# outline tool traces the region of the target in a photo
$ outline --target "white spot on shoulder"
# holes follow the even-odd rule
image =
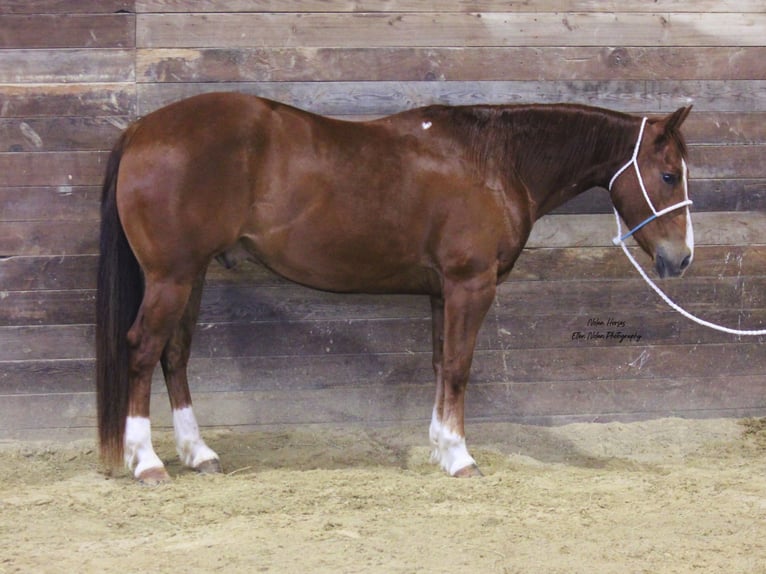
[[[424,121],[421,125],[423,130],[427,130],[431,128],[432,126],[432,122],[428,121]]]

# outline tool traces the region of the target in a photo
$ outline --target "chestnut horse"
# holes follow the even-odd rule
[[[139,481],[154,483],[170,478],[151,443],[150,390],[153,371],[160,361],[170,397],[177,449],[183,464],[202,472],[220,472],[219,456],[203,442],[193,412],[186,371],[206,270],[211,261],[242,247],[256,260],[285,278],[318,289],[339,292],[428,294],[431,300],[436,398],[429,431],[435,461],[453,477],[481,474],[465,443],[464,400],[477,334],[499,284],[508,276],[536,220],[581,192],[597,186],[609,188],[612,202],[661,276],[678,276],[691,262],[693,245],[686,193],[685,147],[679,128],[691,108],[682,108],[664,118],[648,119],[580,105],[428,106],[368,122],[350,122],[318,116],[280,103],[238,93],[216,93],[193,97],[164,107],[135,122],[121,136],[109,159],[103,190],[97,301],[97,380],[99,439],[102,458],[110,467],[124,461]]]

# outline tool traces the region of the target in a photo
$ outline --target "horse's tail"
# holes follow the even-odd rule
[[[127,333],[136,317],[143,295],[143,278],[139,264],[128,242],[117,211],[116,196],[117,180],[120,164],[130,131],[125,131],[113,149],[109,158],[102,191],[100,238],[96,302],[96,377],[98,424],[101,459],[111,467],[121,465],[123,461],[125,424],[128,412],[129,386],[129,362]]]

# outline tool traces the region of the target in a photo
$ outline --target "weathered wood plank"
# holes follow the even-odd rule
[[[703,379],[687,379],[659,378],[634,382],[622,381],[615,382],[601,381],[570,385],[542,385],[526,384],[510,385],[504,394],[499,386],[475,386],[467,405],[467,417],[501,417],[510,415],[514,421],[535,420],[549,424],[559,421],[585,420],[592,422],[603,422],[631,417],[641,419],[680,415],[702,417],[707,413],[728,411],[727,416],[744,413],[764,412],[762,385],[755,377],[711,377]],[[479,397],[485,393],[484,401]]]
[[[95,398],[93,393],[62,393],[58,394],[0,396],[0,439],[16,439],[28,436],[24,431],[31,430],[38,432],[44,429],[48,432],[41,434],[51,439],[59,429],[81,429],[92,437],[96,426],[95,411]],[[30,417],[28,413],[34,413],[35,417]]]
[[[0,153],[0,174],[3,174],[0,185],[7,186],[61,186],[65,187],[98,185],[103,178],[108,152],[104,151],[70,151],[68,152],[9,153]]]
[[[136,43],[138,47],[249,47],[254,45],[289,47],[382,47],[415,46],[429,47],[464,46],[607,46],[626,45],[653,46],[759,46],[763,44],[762,30],[766,27],[766,13],[564,13],[470,13],[437,12],[433,13],[282,13],[137,14]]]
[[[128,116],[70,117],[44,117],[0,119],[0,141],[5,148],[1,152],[40,151],[95,150],[109,149],[122,130],[128,126],[133,118]],[[684,133],[690,145],[766,145],[766,112],[704,112],[693,114],[684,127]]]
[[[634,278],[634,270],[625,257],[611,246],[598,248],[527,248],[518,260],[510,277],[510,281],[522,281],[599,280]],[[766,269],[766,249],[761,245],[751,246],[741,245],[739,246],[695,246],[694,262],[685,274],[685,278],[704,278],[711,282],[724,277],[763,276]],[[640,258],[639,248],[630,248],[635,256]],[[220,273],[208,275],[219,280]]]
[[[87,219],[75,224],[65,221],[54,221],[50,222],[34,221],[7,222],[0,226],[0,253],[6,256],[15,255],[31,256],[48,255],[87,255],[97,253],[98,221]],[[568,214],[564,215],[548,215],[535,224],[527,248],[553,247],[609,247],[615,232],[614,216],[607,214]],[[766,234],[766,212],[711,212],[694,214],[695,240],[697,245],[763,245]]]
[[[541,385],[519,385],[499,383],[473,386],[466,406],[469,422],[476,419],[512,422],[528,418],[601,415],[602,420],[620,414],[640,414],[644,418],[664,412],[702,411],[726,408],[757,408],[762,413],[765,405],[757,380],[751,377],[733,377],[728,381],[721,379],[702,381],[694,379],[623,382],[598,381],[571,385],[558,385],[554,390]],[[297,391],[289,394],[252,391],[212,394],[196,393],[195,409],[201,422],[214,426],[234,426],[240,424],[304,424],[334,422],[339,423],[354,422],[364,424],[421,420],[428,417],[433,401],[431,384],[378,386],[370,389],[323,389],[319,391]]]
[[[0,14],[72,14],[76,13],[91,14],[100,13],[111,14],[121,12],[135,12],[135,0],[78,0],[74,2],[70,0],[3,0],[0,10]]]
[[[762,159],[766,151],[766,146],[762,145],[705,145],[705,146],[689,146],[689,169],[694,172],[695,177],[706,179],[753,179],[763,177],[766,173]]]
[[[534,225],[527,247],[604,247],[610,245],[615,232],[614,216],[603,214],[592,214],[556,215],[551,214],[544,217]],[[693,217],[696,245],[741,245],[752,244],[763,245],[766,237],[766,213],[758,212],[712,212],[708,213],[695,213]]]
[[[7,257],[0,259],[0,284],[5,291],[63,290],[74,289],[96,289],[97,255],[78,255],[65,257],[56,256],[30,257]]]
[[[644,348],[667,345],[734,344],[736,337],[707,329],[680,317],[657,298],[654,304],[647,303],[640,309],[615,299],[613,291],[605,288],[603,294],[610,301],[598,304],[586,300],[570,311],[544,315],[523,315],[523,299],[499,300],[480,332],[476,350],[547,349],[567,348],[576,345],[604,348],[621,345],[637,349],[636,358]],[[192,353],[197,358],[241,358],[245,357],[337,355],[362,356],[391,353],[431,353],[430,319],[422,317],[397,318],[369,320],[338,319],[306,322],[202,323],[196,331]],[[93,326],[89,324],[72,325],[16,326],[0,327],[0,361],[85,359],[93,357]],[[706,319],[737,328],[763,329],[766,324],[766,310],[745,311],[708,308],[700,312]],[[606,324],[609,317],[626,324],[622,327],[593,327],[589,320],[601,317]],[[641,299],[646,291],[639,283],[633,283],[634,299]],[[556,300],[546,298],[552,306]]]
[[[322,293],[295,286],[281,286],[274,288],[259,288],[209,285],[205,292],[200,322],[208,324],[218,323],[299,322],[345,319],[353,321],[403,318],[430,319],[430,310],[423,297],[337,294]],[[526,316],[557,316],[561,309],[583,310],[580,314],[606,309],[618,309],[622,306],[628,309],[652,308],[658,301],[654,293],[636,281],[566,280],[562,278],[542,286],[535,282],[512,282],[500,289],[496,303],[499,308],[510,309],[508,313]],[[686,302],[691,309],[721,311],[734,310],[743,312],[766,309],[766,277],[736,276],[716,279],[688,277],[682,281],[665,282],[664,287],[672,298]],[[34,313],[34,303],[51,308],[52,318],[57,319],[57,304],[45,300],[54,293],[9,293],[20,308],[28,308]],[[80,298],[91,302],[93,293],[83,292]],[[67,298],[70,292],[61,292]]]
[[[470,382],[472,392],[486,385],[506,383],[536,387],[540,393],[550,392],[556,387],[602,381],[627,384],[655,379],[704,381],[721,377],[759,377],[764,370],[764,360],[758,344],[739,343],[735,345],[715,345],[655,347],[633,347],[626,345],[606,347],[579,347],[477,352]],[[325,355],[319,356],[192,359],[189,367],[190,385],[193,393],[224,393],[254,391],[271,393],[346,388],[370,389],[404,384],[431,386],[434,377],[429,353],[378,354],[365,356]],[[0,396],[51,393],[90,392],[93,388],[94,360],[73,360],[32,361],[4,363],[0,379]],[[161,376],[157,374],[155,392],[164,393]],[[759,400],[762,405],[766,399],[761,390]]]
[[[82,48],[65,50],[57,49],[28,50],[24,49],[8,49],[0,51],[0,83],[22,83],[27,84],[52,83],[131,82],[135,81],[135,50]]]
[[[102,182],[108,151],[70,151],[64,152],[0,153],[0,172],[4,175],[1,186],[58,186],[97,185]],[[697,177],[708,179],[730,178],[737,179],[757,179],[766,178],[766,165],[762,162],[766,149],[766,145],[736,146],[690,146],[689,163],[690,169]],[[30,124],[26,130],[26,137],[35,141]],[[113,137],[104,142],[107,149],[111,146]]]
[[[137,77],[140,82],[157,82],[350,81],[482,81],[505,80],[541,81],[566,80],[747,80],[766,77],[766,47],[592,47],[522,47],[495,48],[478,47],[378,48],[269,48],[257,47],[185,49],[138,49],[136,55]]]
[[[60,117],[64,116],[85,117],[103,116],[136,117],[136,94],[135,85],[131,83],[116,84],[41,84],[27,85],[19,84],[2,86],[2,106],[0,106],[0,118],[19,118],[25,121],[35,117],[46,116]]]
[[[342,319],[350,321],[373,321],[395,319],[429,320],[430,310],[424,297],[395,295],[328,294],[293,285],[255,288],[248,285],[209,285],[204,294],[200,322],[206,324],[244,324],[288,322],[318,322]],[[557,317],[560,309],[579,310],[579,315],[594,313],[604,315],[605,310],[651,308],[659,302],[654,293],[639,283],[632,281],[567,280],[563,279],[541,286],[536,282],[512,282],[499,292],[496,303],[499,308],[510,309],[508,313],[529,316]],[[85,324],[94,322],[95,291],[70,288],[66,290],[4,291],[3,304],[0,308],[0,326]],[[709,311],[734,313],[736,318],[752,311],[766,309],[766,277],[737,275],[715,279],[689,277],[682,281],[666,282],[663,286],[669,296],[690,310],[704,313]],[[504,317],[507,312],[497,310],[498,317]],[[544,319],[533,319],[536,325],[543,323]],[[519,302],[523,302],[523,309],[518,310]],[[578,330],[588,331],[583,324]]]
[[[442,82],[274,82],[143,84],[137,85],[140,114],[145,114],[174,101],[200,93],[215,91],[238,91],[277,100],[317,113],[337,116],[384,115],[434,103],[450,105],[572,102],[609,108],[626,112],[643,113],[668,113],[684,105],[694,104],[698,111],[721,112],[766,112],[766,101],[761,95],[766,88],[766,80],[740,81],[616,81],[610,82],[579,80],[573,81],[531,82],[519,81],[469,82],[446,81]]]
[[[689,97],[674,102],[670,94],[679,90],[674,84],[623,82],[605,84],[598,82],[539,83],[519,82],[474,82],[468,86],[460,82],[373,82],[369,83],[347,82],[316,83],[263,82],[259,83],[219,83],[147,84],[139,86],[142,114],[182,98],[208,91],[240,91],[271,98],[328,115],[381,115],[432,103],[456,104],[549,102],[570,101],[611,107],[625,111],[643,112],[654,106],[654,112],[674,110],[676,105],[695,101],[699,109],[707,108],[716,111],[764,111],[746,96],[741,106],[737,101],[739,92],[735,88],[758,90],[759,81],[724,88],[720,82],[702,86],[689,86],[687,91],[710,92],[711,103]],[[85,85],[13,85],[4,87],[4,104],[0,112],[3,117],[27,118],[41,116],[135,116],[135,88],[127,84]],[[733,101],[722,105],[721,100],[727,93]]]
[[[93,392],[95,388],[95,358],[76,360],[24,361],[0,362],[0,396],[57,393],[70,393]]]
[[[69,186],[65,185],[56,187],[22,187],[0,188],[0,222],[19,221],[36,221],[49,222],[57,220],[62,221],[74,221],[91,220],[100,218],[100,205],[101,189],[95,186]]]
[[[122,14],[0,14],[0,48],[125,48],[135,47],[136,16],[132,14]]]
[[[594,382],[588,385],[560,385],[553,390],[537,385],[515,385],[499,384],[473,387],[466,409],[469,425],[480,422],[520,422],[549,425],[576,422],[600,422],[654,418],[672,414],[698,417],[723,416],[762,416],[766,409],[762,399],[762,387],[759,377],[743,377],[673,380],[664,379],[626,383]],[[207,426],[259,428],[301,424],[397,424],[420,422],[424,430],[424,442],[432,403],[431,385],[394,385],[369,389],[323,389],[319,391],[292,391],[285,393],[246,391],[235,393],[199,393],[195,395],[195,410],[202,425]],[[63,393],[62,394],[0,396],[0,432],[3,438],[30,436],[24,432],[47,428],[50,433],[78,429],[91,433],[95,427],[95,400],[92,393]],[[164,407],[153,410],[153,428],[166,430],[171,424],[169,408]],[[33,421],[28,415],[29,411],[37,414]]]
[[[78,222],[67,221],[37,222],[3,222],[0,226],[0,255],[7,257],[14,255],[34,256],[47,255],[63,256],[68,255],[90,255],[98,252],[98,242],[99,224],[98,220],[83,220]]]
[[[766,115],[762,112],[702,112],[694,110],[683,125],[683,132],[687,142],[691,144],[710,144],[714,145],[727,144],[766,144]]]
[[[0,141],[3,147],[0,152],[91,151],[110,149],[113,142],[117,140],[120,134],[129,124],[132,118],[126,117],[52,117],[50,118],[32,118],[25,120],[15,118],[6,120],[0,119]]]
[[[45,117],[0,119],[0,141],[4,147],[0,152],[88,150],[100,150],[109,149],[122,130],[128,126],[133,118],[129,116],[63,117]],[[706,145],[766,145],[766,112],[736,112],[728,113],[706,112],[693,114],[683,129],[688,143],[693,146]]]
[[[692,172],[689,184],[690,195],[694,203],[693,212],[717,211],[766,211],[766,179],[696,179]],[[594,188],[573,199],[556,209],[554,213],[611,213],[613,208],[611,201],[606,191],[600,188]]]
[[[325,0],[228,0],[224,3],[219,0],[136,0],[136,12],[291,12],[525,12],[728,12],[763,12],[763,4],[758,0],[656,0],[648,4],[645,0],[526,0],[522,2],[509,2],[505,0],[433,0],[426,2],[419,0],[336,0],[329,2]],[[34,0],[38,2],[50,2],[54,0]]]
[[[764,360],[758,344],[741,343],[734,345],[705,345],[686,348],[681,346],[636,348],[625,345],[608,347],[509,350],[504,352],[477,351],[471,378],[471,396],[485,386],[500,383],[512,383],[544,394],[566,386],[581,386],[596,381],[629,384],[656,379],[704,381],[724,377],[759,377],[763,371]],[[433,378],[429,353],[409,353],[378,354],[362,357],[338,355],[279,357],[192,359],[189,367],[190,385],[193,393],[231,393],[252,391],[288,394],[295,391],[321,391],[325,389],[353,388],[370,389],[410,384],[426,386],[430,391]],[[93,360],[54,360],[5,363],[0,378],[0,396],[51,393],[90,392],[93,388]],[[158,373],[154,392],[165,393]],[[761,390],[759,400],[761,405],[766,399]]]
[[[637,349],[636,357],[649,346],[715,344],[734,344],[734,337],[709,330],[681,318],[670,310],[657,298],[652,301],[641,284],[633,284],[631,293],[637,293],[627,301],[618,301],[612,289],[605,287],[603,293],[607,301],[598,304],[580,297],[566,297],[579,305],[573,312],[551,312],[539,315],[522,314],[521,305],[533,300],[538,307],[555,305],[555,299],[546,295],[535,299],[499,298],[496,311],[487,319],[478,350],[558,349],[573,346],[605,348],[623,346]],[[369,319],[369,313],[359,313],[357,318],[301,322],[203,323],[198,328],[193,351],[194,356],[213,359],[279,356],[299,357],[327,354],[368,356],[378,353],[429,353],[428,321],[420,317],[402,317],[394,319]],[[2,360],[17,361],[89,358],[91,351],[82,358],[77,353],[92,346],[92,340],[82,340],[92,334],[80,331],[80,324],[56,326],[56,335],[46,329],[39,331],[31,324],[3,328],[10,345],[3,353]],[[762,309],[754,311],[727,309],[709,300],[705,304],[681,302],[704,318],[728,327],[743,329],[763,329],[766,324],[766,314]],[[91,321],[92,301],[86,301],[82,313]],[[643,299],[645,310],[639,312],[633,302]],[[275,334],[281,338],[280,342],[272,341]],[[67,341],[67,348],[61,349],[62,341]],[[28,346],[17,346],[26,340]],[[341,306],[338,312],[349,309]]]
[[[597,281],[633,278],[633,269],[618,249],[611,247],[590,248],[527,248],[522,254],[509,278],[509,282]],[[95,290],[97,255],[64,256],[17,256],[0,259],[0,283],[5,291]],[[696,246],[693,264],[686,273],[685,278],[705,279],[710,283],[725,278],[763,277],[766,273],[766,249],[762,246],[735,245],[731,246]],[[243,263],[234,269],[227,269],[213,262],[207,273],[207,289],[214,287],[238,286],[257,300],[262,289],[285,289],[293,285],[260,265]],[[634,253],[639,248],[631,248]]]
[[[766,211],[766,182],[763,180],[733,179],[713,179],[709,180],[699,179],[692,179],[690,191],[695,202],[694,210],[705,211]]]
[[[622,279],[632,277],[633,268],[618,248],[611,245],[603,247],[525,248],[509,278],[509,282],[528,281],[597,280]],[[687,271],[685,277],[716,279],[730,277],[763,276],[766,272],[766,250],[762,245],[696,245],[694,263]],[[227,269],[213,262],[209,268],[206,281],[210,285],[247,285],[256,290],[265,287],[284,287],[290,283],[258,264],[242,263],[233,269]],[[48,258],[14,258],[7,261],[15,266],[15,271],[7,274],[9,285],[22,285],[24,290],[37,288],[33,285],[12,277],[22,277],[28,275],[25,269],[37,269],[44,265],[49,269]],[[82,273],[95,274],[93,258],[84,257],[91,264],[81,263]],[[631,247],[632,253],[640,259],[639,247]]]
[[[0,326],[71,324],[93,323],[95,319],[95,291],[81,291],[72,289],[59,291],[4,292],[3,303],[0,307]]]
[[[690,170],[694,170],[695,176],[710,179],[731,178],[740,179],[761,178],[765,173],[763,160],[766,150],[766,146],[758,145],[734,146],[712,146],[691,146],[689,152],[689,162]]]
[[[16,327],[0,327],[0,361],[20,361],[57,359],[90,359],[94,354],[93,343],[96,329],[91,325],[75,325],[73,326]]]
[[[0,187],[0,221],[22,221],[78,220],[98,217],[98,208],[100,200],[100,188],[96,186],[76,186],[32,187],[23,186],[19,187]],[[736,212],[766,211],[766,179],[745,180],[735,179],[717,180],[694,180],[690,182],[691,196],[694,201],[694,213],[718,211]],[[594,188],[555,210],[554,214],[599,214],[612,213],[612,203],[604,189]]]

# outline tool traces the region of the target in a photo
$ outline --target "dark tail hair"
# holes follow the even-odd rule
[[[102,192],[100,238],[96,302],[96,378],[98,425],[101,458],[110,467],[121,465],[123,461],[125,423],[128,411],[129,385],[129,359],[127,339],[127,332],[135,319],[143,296],[143,278],[139,264],[129,245],[117,211],[116,197],[117,175],[130,130],[126,130],[115,145],[109,157]]]

